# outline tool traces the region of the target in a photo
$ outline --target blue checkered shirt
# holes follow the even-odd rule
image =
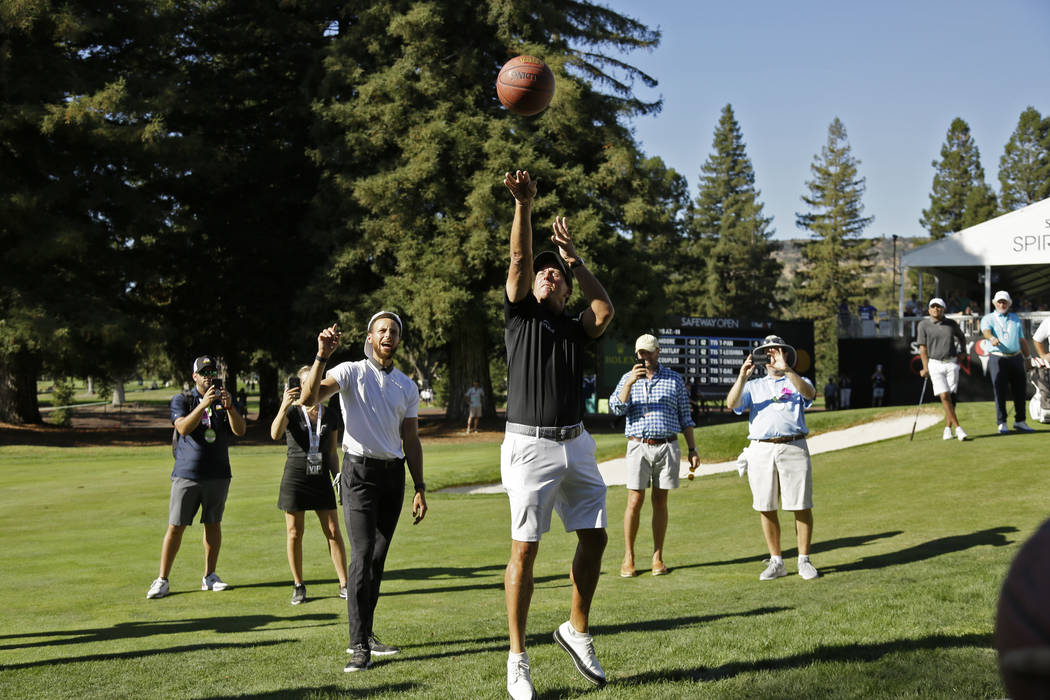
[[[636,381],[631,388],[628,402],[621,402],[618,397],[629,377],[629,371],[621,378],[609,400],[610,409],[614,415],[626,415],[625,433],[627,437],[654,439],[674,437],[684,429],[694,427],[685,382],[678,373],[659,365],[651,379],[642,378]]]

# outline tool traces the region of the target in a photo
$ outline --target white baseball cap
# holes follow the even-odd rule
[[[946,305],[943,299],[938,297],[933,297],[929,302],[928,307],[932,307],[936,305],[945,309]]]
[[[376,313],[371,317],[367,325],[366,338],[364,345],[364,353],[368,359],[375,359],[371,345],[367,339],[367,334],[370,334],[372,326],[377,319],[384,318],[390,318],[396,322],[399,328],[399,332],[403,335],[403,325],[399,316],[393,312],[384,310]]]
[[[1012,303],[1012,299],[1009,293],[1004,290],[1000,290],[994,295],[993,299],[993,303],[1002,300]]]
[[[642,350],[649,352],[656,352],[658,348],[658,342],[655,336],[648,334],[643,334],[637,338],[635,345],[635,352]]]

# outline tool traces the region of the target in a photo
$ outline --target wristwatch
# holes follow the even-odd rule
[[[425,492],[426,488],[425,482],[417,482],[419,483],[415,484],[414,489],[417,492]]]
[[[577,257],[569,266],[570,270],[574,270],[576,268],[580,266],[585,265],[585,262],[582,257]]]

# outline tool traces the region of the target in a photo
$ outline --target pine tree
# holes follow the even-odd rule
[[[770,218],[763,217],[754,173],[739,126],[731,106],[726,104],[714,133],[713,152],[701,168],[699,192],[690,217],[692,251],[699,255],[693,278],[696,295],[692,298],[701,315],[763,319],[773,315],[776,285],[782,266],[772,255],[778,245],[771,240]]]
[[[1044,119],[1036,109],[1030,106],[1020,114],[1017,126],[1004,148],[999,167],[1000,193],[1000,207],[1004,213],[1027,206],[1050,196],[1050,117]]]
[[[844,126],[836,116],[829,127],[827,143],[811,164],[812,179],[806,183],[809,194],[801,196],[810,211],[796,214],[796,225],[810,232],[811,240],[804,245],[802,251],[804,263],[795,280],[801,315],[814,321],[815,344],[818,366],[833,374],[838,374],[837,329],[837,308],[844,301],[852,305],[864,299],[870,291],[864,287],[863,272],[872,247],[872,241],[860,238],[874,217],[864,217],[862,198],[866,188],[865,178],[858,177],[859,160],[853,157]]]
[[[985,174],[980,162],[980,154],[967,123],[962,118],[956,118],[952,122],[941,150],[941,160],[931,162],[935,170],[930,198],[930,207],[922,212],[921,225],[927,229],[933,239],[943,238],[946,234],[955,232],[984,221],[994,216],[996,211],[996,201],[994,193],[985,181]]]

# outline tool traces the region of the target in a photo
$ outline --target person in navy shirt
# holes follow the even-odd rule
[[[760,580],[769,580],[788,575],[781,554],[781,532],[777,510],[779,500],[783,509],[794,513],[799,556],[798,573],[804,579],[814,579],[819,575],[808,557],[812,534],[812,467],[806,439],[808,432],[803,411],[811,405],[817,391],[810,381],[795,371],[796,351],[779,336],[769,335],[744,361],[737,379],[726,398],[726,405],[738,414],[749,411],[749,445],[743,453],[753,498],[753,509],[759,512],[763,532],[770,555],[767,568],[760,574]],[[755,357],[762,361],[768,359],[765,376],[747,381],[756,368]]]
[[[151,585],[146,597],[151,599],[164,597],[169,591],[168,577],[181,543],[184,530],[191,524],[199,509],[204,527],[205,569],[201,589],[216,591],[226,590],[227,586],[215,572],[221,544],[221,523],[231,478],[228,450],[229,435],[244,436],[246,424],[227,389],[217,387],[218,365],[213,357],[205,355],[197,358],[193,365],[194,388],[189,394],[179,393],[170,401],[170,412],[174,429],[173,444],[174,462],[169,508],[169,525],[163,541],[158,578]]]
[[[621,577],[635,577],[634,548],[646,489],[652,484],[652,526],[654,547],[651,572],[653,576],[666,574],[668,570],[663,560],[663,547],[668,521],[668,493],[679,486],[681,455],[677,434],[681,431],[685,437],[691,469],[695,470],[700,464],[694,436],[694,426],[685,382],[679,374],[659,364],[659,347],[657,339],[652,334],[645,334],[636,339],[635,352],[639,363],[623,375],[609,399],[610,411],[616,415],[626,415],[625,432],[628,441],[626,454],[628,499],[624,517],[625,554],[620,571]]]

